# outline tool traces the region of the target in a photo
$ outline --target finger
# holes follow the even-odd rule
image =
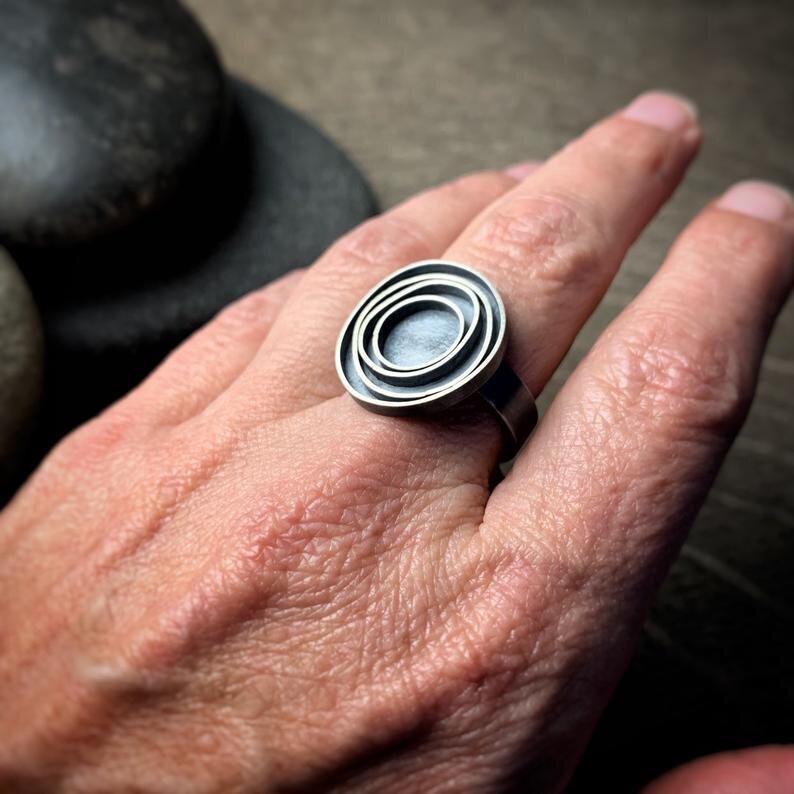
[[[765,746],[731,752],[727,752],[696,760],[673,771],[643,789],[643,794],[740,794],[789,794],[794,780],[794,748],[782,746]]]
[[[680,237],[661,270],[631,306],[614,322],[560,392],[531,442],[489,502],[482,531],[488,544],[532,561],[533,574],[549,581],[548,595],[571,620],[557,640],[564,644],[575,640],[582,675],[605,673],[614,680],[630,642],[654,590],[678,548],[750,403],[762,354],[771,326],[793,284],[794,213],[790,199],[779,188],[746,182],[727,192],[716,204],[706,209]]]
[[[122,403],[153,424],[178,424],[199,413],[231,384],[248,365],[265,339],[281,309],[302,278],[304,271],[293,271],[266,286],[243,297],[226,307],[212,320],[182,344],[136,389]]]
[[[482,209],[516,184],[515,178],[501,172],[484,172],[470,175],[420,194],[359,227],[331,247],[309,272],[285,306],[283,313],[246,376],[245,388],[261,393],[263,384],[270,384],[270,392],[279,398],[280,411],[295,412],[341,393],[342,389],[334,370],[334,350],[337,337],[346,318],[365,293],[388,273],[413,261],[437,257]]]
[[[505,173],[510,176],[518,182],[522,181],[538,170],[544,164],[540,161],[524,161],[510,166],[504,169]]]
[[[697,150],[701,138],[692,106],[676,97],[659,93],[644,94],[624,109],[593,127],[479,216],[446,252],[445,257],[472,265],[489,275],[504,298],[510,325],[509,362],[535,394],[539,393],[568,349],[575,336],[604,293],[630,245],[675,189]]]

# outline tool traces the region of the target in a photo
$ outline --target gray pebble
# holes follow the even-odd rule
[[[136,0],[132,2],[109,2],[105,0],[0,0],[0,106],[4,110],[0,131],[0,241],[29,245],[69,245],[101,236],[127,226],[163,205],[215,149],[224,125],[226,105],[225,80],[212,45],[192,17],[174,0]]]
[[[26,283],[10,256],[0,248],[0,489],[16,468],[41,398],[43,367],[43,347],[41,327],[37,310]]]

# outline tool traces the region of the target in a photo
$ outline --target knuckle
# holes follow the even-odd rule
[[[559,195],[517,197],[504,203],[490,214],[472,240],[471,252],[474,259],[500,269],[500,274],[516,283],[504,285],[525,294],[527,278],[533,279],[533,287],[547,284],[553,289],[562,284],[568,286],[594,278],[598,270],[591,265],[600,258],[605,247],[605,239],[594,208],[585,206],[577,199]]]
[[[769,224],[760,224],[749,218],[745,218],[734,213],[706,212],[682,235],[677,244],[677,253],[696,264],[706,265],[716,261],[725,263],[736,262],[751,264],[777,266],[781,258],[781,240]]]
[[[650,421],[679,431],[723,435],[733,433],[744,417],[752,395],[752,381],[735,349],[693,321],[666,314],[646,316],[612,340],[606,370],[610,391],[619,395],[620,410],[639,413],[645,422]]]
[[[119,449],[124,448],[141,433],[140,419],[135,417],[134,413],[126,410],[123,403],[119,403],[101,415],[74,431],[59,443],[48,458],[47,464],[67,471],[85,468],[97,463],[102,463],[112,457]]]
[[[215,319],[214,323],[217,329],[223,333],[227,332],[236,335],[241,331],[248,332],[255,335],[260,330],[269,326],[273,319],[275,314],[281,307],[283,293],[274,293],[270,285],[243,296],[222,310]]]
[[[463,176],[446,183],[437,189],[439,201],[443,203],[463,204],[470,205],[473,198],[496,198],[515,186],[515,180],[500,171],[486,170]]]
[[[362,267],[382,267],[386,265],[398,265],[431,257],[434,252],[428,236],[418,225],[403,218],[397,213],[388,213],[380,217],[366,222],[337,242],[331,250],[325,263],[337,276],[343,276],[347,273],[354,276],[360,275]]]
[[[674,148],[677,144],[677,137],[648,125],[640,125],[619,117],[613,117],[597,125],[585,134],[583,141],[587,148],[592,148],[596,157],[606,157],[610,163],[619,165],[621,169],[626,169],[649,178],[666,172]]]
[[[216,319],[216,325],[219,329],[233,331],[258,325],[265,321],[262,319],[268,315],[271,305],[271,298],[266,288],[246,295],[223,309]]]

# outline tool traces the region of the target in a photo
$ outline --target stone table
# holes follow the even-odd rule
[[[598,313],[586,328],[541,403],[547,402],[608,320],[633,297],[656,269],[673,237],[706,201],[735,180],[754,176],[794,184],[794,13],[788,1],[614,0],[610,3],[544,0],[526,4],[504,0],[407,0],[391,4],[351,0],[314,0],[297,5],[288,0],[188,0],[218,42],[227,65],[319,122],[366,169],[386,206],[429,184],[469,170],[546,156],[593,121],[647,87],[665,87],[690,96],[700,106],[707,144],[683,187],[635,247]],[[757,401],[685,548],[659,595],[632,665],[596,735],[573,790],[627,792],[664,769],[702,753],[761,742],[794,741],[794,304],[790,304],[779,322],[762,369]]]

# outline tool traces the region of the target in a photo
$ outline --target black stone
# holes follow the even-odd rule
[[[21,274],[8,254],[0,248],[0,500],[11,479],[21,466],[22,451],[40,402],[42,386],[43,358],[42,333],[38,313],[29,290]]]
[[[29,245],[70,245],[121,229],[162,206],[189,177],[196,176],[218,143],[226,115],[225,79],[211,43],[191,16],[174,0],[0,0],[0,241]]]
[[[334,240],[377,209],[371,190],[349,158],[308,122],[259,91],[239,81],[232,81],[232,110],[227,147],[214,172],[207,169],[203,189],[135,229],[135,233],[64,252],[17,250],[44,317],[48,356],[45,446],[74,425],[88,418],[140,381],[172,348],[232,300],[297,267],[308,265]]]

